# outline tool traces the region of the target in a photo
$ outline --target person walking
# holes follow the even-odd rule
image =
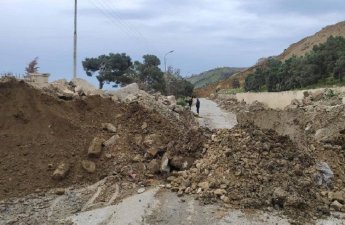
[[[193,102],[193,97],[191,97],[188,102],[190,109],[191,111]]]
[[[200,102],[200,101],[197,97],[196,104],[197,113],[199,114]]]

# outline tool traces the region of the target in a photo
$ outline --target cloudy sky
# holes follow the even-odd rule
[[[78,74],[82,77],[86,77],[80,62],[86,57],[96,57],[101,54],[124,52],[130,55],[133,60],[140,60],[144,54],[153,54],[158,56],[162,62],[165,54],[171,50],[175,51],[167,56],[168,65],[181,69],[182,74],[189,75],[222,66],[244,67],[254,65],[258,58],[279,54],[292,43],[296,42],[308,35],[312,35],[325,26],[345,20],[345,0],[340,0],[78,0],[79,7],[78,26],[79,31],[78,46]],[[38,55],[39,59],[40,72],[51,72],[51,80],[63,78],[69,79],[72,75],[73,19],[74,0],[0,0],[0,26],[1,30],[0,41],[0,72],[24,73],[25,66]]]

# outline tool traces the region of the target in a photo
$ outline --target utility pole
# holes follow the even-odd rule
[[[74,79],[78,76],[76,75],[77,73],[77,0],[75,0],[75,4],[74,17],[74,39],[73,56],[73,77]]]

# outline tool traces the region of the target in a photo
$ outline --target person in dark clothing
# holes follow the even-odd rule
[[[190,109],[191,109],[193,102],[193,97],[191,97],[188,101],[188,102]]]
[[[200,101],[197,97],[196,104],[197,113],[199,114],[200,102]]]

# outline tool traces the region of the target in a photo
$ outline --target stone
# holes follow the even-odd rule
[[[94,162],[87,160],[83,160],[82,163],[82,168],[89,173],[94,173],[96,169],[96,164]]]
[[[109,123],[102,123],[101,125],[103,130],[105,130],[112,133],[116,133],[117,129],[116,128],[113,124]]]
[[[147,190],[144,188],[139,188],[137,192],[139,194],[143,193]]]
[[[165,172],[169,173],[170,171],[169,161],[169,157],[167,153],[165,153],[162,158],[161,163],[160,170],[161,172]]]
[[[192,165],[193,161],[191,158],[187,158],[179,156],[175,156],[171,159],[170,164],[171,166],[178,170],[183,170],[187,169]]]
[[[100,138],[96,137],[92,140],[92,141],[88,149],[88,156],[93,157],[99,157],[101,155],[102,149],[102,144],[104,140]]]
[[[324,95],[324,91],[320,90],[320,91],[313,92],[311,95],[312,100],[314,101],[318,101],[322,99]]]
[[[167,100],[169,101],[170,105],[176,105],[176,100],[175,96],[171,95],[172,96],[167,96]]]
[[[157,159],[153,159],[153,161],[152,159],[148,165],[147,164],[147,168],[152,174],[156,174],[160,173],[160,161]]]
[[[173,110],[174,112],[179,113],[183,112],[184,110],[184,108],[182,106],[178,105],[176,105]]]
[[[152,147],[148,149],[147,152],[150,156],[155,157],[159,151],[159,148],[153,147]]]
[[[116,141],[119,137],[119,135],[113,135],[113,136],[104,142],[103,141],[103,146],[107,148],[115,144]]]
[[[137,156],[136,154],[132,160],[134,162],[141,162],[143,159],[141,155],[139,154],[137,154]]]
[[[225,203],[229,203],[230,201],[229,197],[228,197],[224,195],[223,195],[219,198]]]
[[[278,205],[278,206],[283,208],[286,200],[288,196],[288,193],[284,190],[281,188],[279,187],[274,189],[273,194],[272,202],[274,205]]]
[[[320,129],[319,129],[316,131],[315,136],[314,136],[317,141],[323,141],[327,139],[331,134],[331,131],[327,128],[322,128]]]
[[[145,122],[144,122],[141,127],[142,130],[145,130],[148,126],[149,125]]]
[[[345,191],[337,191],[339,192],[334,192],[332,195],[332,200],[336,200],[341,203],[344,204],[345,204]]]
[[[112,158],[112,154],[108,153],[106,155],[105,153],[105,157],[108,159],[111,159]]]
[[[342,210],[344,207],[344,205],[343,205],[339,202],[336,200],[331,203],[330,208],[335,210],[338,211],[342,211]]]
[[[70,165],[67,163],[61,163],[56,169],[53,174],[52,178],[55,180],[60,180],[64,179],[67,175],[70,169]]]
[[[198,185],[198,187],[202,189],[203,190],[208,190],[210,186],[209,182],[205,181],[206,182],[200,182]]]
[[[65,189],[63,188],[58,188],[55,190],[55,194],[57,195],[61,195],[65,194]]]
[[[342,104],[345,104],[345,97],[343,97],[342,100]]]
[[[143,144],[144,145],[147,147],[151,147],[152,145],[157,143],[159,138],[160,137],[156,134],[149,134],[151,135],[147,135],[144,139]]]
[[[136,136],[135,134],[134,140],[135,144],[139,146],[141,146],[142,142],[142,138],[143,139],[141,135],[137,134]]]
[[[214,192],[215,195],[220,197],[221,196],[225,194],[226,194],[226,190],[222,189],[216,189]]]

